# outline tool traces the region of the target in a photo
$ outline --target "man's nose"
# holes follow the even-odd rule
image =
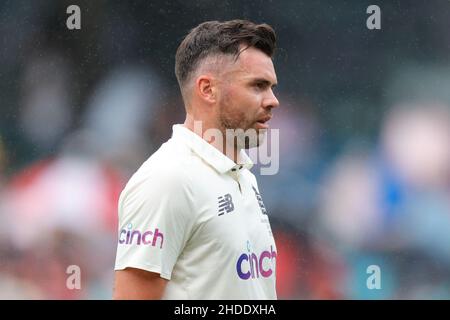
[[[279,106],[279,102],[272,90],[270,90],[270,92],[266,98],[265,98],[264,102],[264,106],[265,108],[269,108],[271,109],[275,108]]]

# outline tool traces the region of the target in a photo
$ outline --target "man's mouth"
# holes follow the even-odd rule
[[[260,128],[267,129],[269,126],[267,122],[273,117],[271,116],[267,116],[263,117],[256,121],[256,122]]]

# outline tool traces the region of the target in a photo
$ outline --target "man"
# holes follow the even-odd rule
[[[119,198],[119,236],[116,263],[114,299],[276,299],[275,278],[276,248],[265,208],[258,190],[256,179],[250,170],[252,163],[243,149],[255,147],[261,144],[274,108],[280,105],[272,90],[277,81],[272,60],[276,39],[273,29],[265,24],[258,25],[248,21],[235,20],[224,22],[211,21],[203,23],[192,30],[181,43],[176,54],[176,73],[186,110],[186,119],[183,125],[174,125],[172,138],[150,157],[132,177]]]

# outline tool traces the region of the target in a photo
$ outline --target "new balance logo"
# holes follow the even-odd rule
[[[262,198],[260,194],[254,186],[252,186],[252,187],[254,191],[259,205],[263,214],[267,214],[267,211],[263,202]]]
[[[219,203],[218,202],[219,207],[219,211],[218,215],[220,216],[224,214],[225,212],[228,213],[234,210],[234,205],[232,201],[232,198],[230,194],[226,194],[226,195],[218,197]]]

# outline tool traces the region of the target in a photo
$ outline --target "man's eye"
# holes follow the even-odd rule
[[[266,85],[263,83],[256,83],[255,86],[259,89],[264,89]]]

